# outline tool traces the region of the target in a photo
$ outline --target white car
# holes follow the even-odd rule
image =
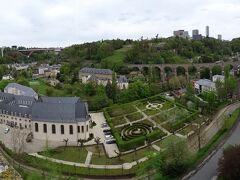
[[[105,139],[108,140],[115,138],[111,135],[105,135]]]
[[[11,129],[7,128],[4,130],[4,134],[7,134],[10,130]]]

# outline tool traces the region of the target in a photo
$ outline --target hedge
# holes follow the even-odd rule
[[[165,136],[168,135],[160,130],[156,130],[151,133],[147,134],[147,136],[146,136],[149,142],[152,142],[156,140],[160,139]]]

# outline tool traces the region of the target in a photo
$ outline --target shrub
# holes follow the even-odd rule
[[[156,130],[154,131],[146,136],[149,142],[152,142],[156,140],[160,139],[165,136],[167,135],[167,134],[160,130]]]

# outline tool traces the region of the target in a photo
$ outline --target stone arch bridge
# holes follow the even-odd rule
[[[157,71],[160,74],[158,74],[161,79],[162,83],[163,82],[166,80],[169,73],[170,72],[173,76],[177,76],[180,69],[183,74],[181,75],[185,75],[188,80],[189,78],[189,73],[191,69],[195,69],[196,73],[198,78],[200,78],[200,73],[202,69],[209,69],[210,75],[210,79],[212,75],[212,71],[213,67],[218,66],[220,69],[221,67],[221,74],[224,74],[224,67],[229,64],[230,64],[236,72],[238,69],[238,65],[240,65],[240,61],[236,61],[232,62],[225,62],[207,63],[203,63],[195,64],[191,63],[187,64],[132,64],[128,65],[128,67],[134,70],[141,71],[141,72],[148,71],[150,67]]]

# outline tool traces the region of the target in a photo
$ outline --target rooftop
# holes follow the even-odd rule
[[[95,74],[101,74],[108,75],[112,75],[112,70],[108,69],[102,69],[90,68],[84,67],[86,68],[82,68],[80,71],[80,73],[84,73]]]

